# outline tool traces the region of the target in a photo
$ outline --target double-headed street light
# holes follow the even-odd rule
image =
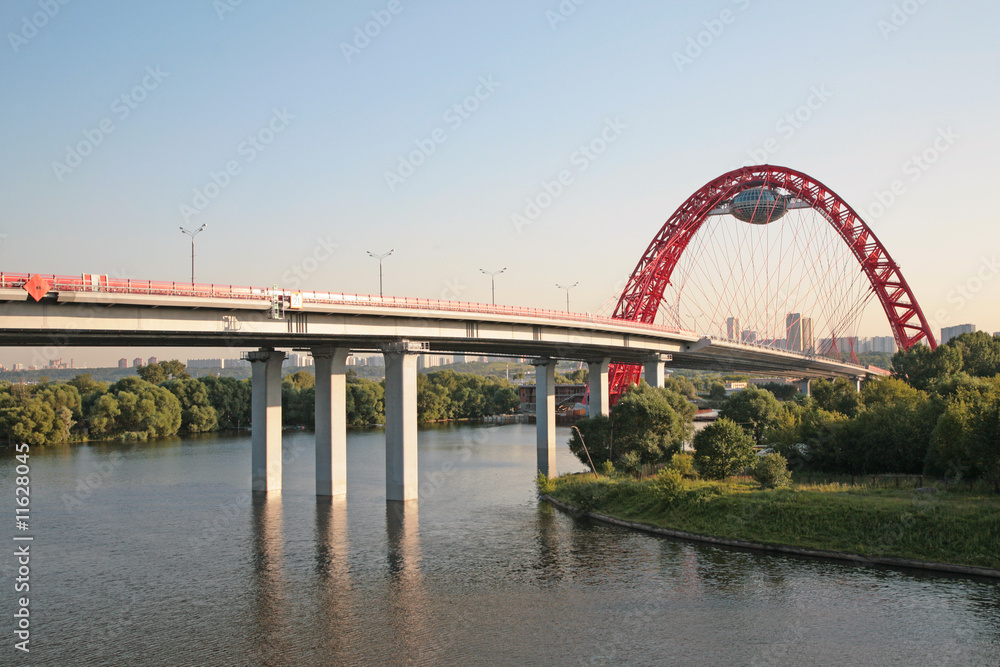
[[[570,312],[570,306],[569,291],[573,288],[577,286],[580,282],[575,282],[570,285],[566,285],[556,284],[557,288],[564,289],[566,292],[566,313]]]
[[[496,271],[487,271],[481,268],[480,269],[481,272],[491,277],[491,285],[492,301],[492,305],[496,306],[495,293],[495,276],[506,271],[506,267]]]
[[[195,230],[190,230],[180,227],[180,230],[191,237],[191,284],[194,285],[195,279],[195,236],[206,228],[206,224],[203,224],[201,227]]]
[[[378,260],[379,262],[379,291],[380,299],[383,295],[383,279],[382,260],[393,253],[395,249],[391,249],[383,254],[376,254],[370,251],[366,251],[369,256]]]

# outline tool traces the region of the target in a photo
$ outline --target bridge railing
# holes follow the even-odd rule
[[[622,320],[588,314],[514,306],[494,305],[481,303],[417,298],[291,290],[246,286],[121,279],[96,274],[87,278],[46,274],[37,274],[56,291],[97,292],[115,294],[130,294],[270,301],[276,297],[281,299],[287,308],[293,296],[301,299],[303,304],[344,305],[430,310],[476,314],[490,314],[600,324],[610,324],[653,331],[696,336],[695,332],[667,326]],[[0,289],[21,289],[34,274],[0,272]]]

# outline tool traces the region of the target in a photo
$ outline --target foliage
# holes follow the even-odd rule
[[[654,388],[643,382],[632,386],[618,401],[611,413],[615,449],[622,453],[633,452],[638,454],[641,463],[655,463],[667,461],[674,452],[679,451],[682,444],[691,434],[691,422],[697,409],[683,397],[667,389]]]
[[[520,404],[520,399],[515,386],[505,379],[497,377],[468,374],[459,374],[452,370],[443,370],[428,374],[418,374],[418,421],[430,421],[454,419],[478,419],[491,415],[512,413]]]
[[[791,474],[787,467],[787,460],[779,453],[769,453],[758,457],[753,467],[753,478],[765,489],[779,488],[789,486],[791,482]]]
[[[137,377],[129,377],[114,383],[105,394],[98,399],[90,419],[90,431],[98,436],[132,438],[160,437],[177,433],[181,425],[181,405],[176,396],[166,389],[145,381]]]
[[[187,373],[185,364],[177,360],[169,360],[143,366],[136,368],[136,372],[141,379],[152,384],[159,384],[169,379],[187,379],[191,376]]]
[[[725,400],[727,397],[725,386],[723,382],[711,382],[709,389],[709,398],[718,401]]]
[[[701,475],[709,479],[722,479],[737,474],[754,462],[753,440],[740,426],[728,418],[722,417],[697,433],[694,438],[695,456],[695,463]]]
[[[664,385],[665,388],[678,394],[690,400],[694,400],[698,397],[697,393],[697,389],[693,381],[689,378],[672,374],[670,377],[666,378]]]
[[[14,442],[23,442],[35,446],[66,443],[73,424],[72,411],[64,405],[58,405],[51,394],[47,396],[37,391],[33,396],[25,385],[9,385],[0,392],[0,432]]]
[[[346,384],[346,403],[347,425],[353,427],[367,426],[384,423],[385,419],[385,409],[384,402],[385,394],[383,385],[367,379],[348,376]]]
[[[774,382],[769,382],[758,386],[759,388],[770,392],[780,401],[788,401],[792,399],[799,393],[799,389],[795,384]]]
[[[672,503],[685,493],[685,486],[683,476],[681,472],[671,467],[667,467],[660,471],[653,479],[651,485],[655,496],[662,502],[666,504]]]
[[[752,437],[757,444],[763,444],[765,431],[775,423],[781,410],[781,405],[772,393],[751,385],[745,389],[731,396],[722,407],[719,412],[719,416],[737,423]]]
[[[905,352],[901,350],[893,356],[893,376],[906,381],[913,387],[923,390],[927,389],[940,380],[950,375],[961,371],[963,366],[962,353],[958,346],[950,344],[937,347],[933,352],[929,347],[922,345],[915,345]]]
[[[600,474],[607,476],[612,476],[616,473],[614,464],[610,460],[606,460],[599,466],[600,470]]]
[[[588,382],[589,374],[589,370],[586,368],[581,368],[565,373],[555,373],[555,384],[585,384]]]
[[[251,421],[251,380],[239,380],[229,377],[206,376],[198,379],[205,387],[209,403],[215,410],[217,423],[217,427],[221,429],[235,429],[247,426]]]
[[[594,417],[582,419],[576,422],[571,432],[569,443],[570,450],[583,464],[588,465],[587,450],[595,465],[600,465],[605,462],[613,463],[620,460],[621,451],[617,452],[617,456],[613,456],[612,446],[613,423],[609,416],[599,415]]]
[[[556,486],[554,479],[549,478],[546,474],[539,470],[537,473],[535,481],[537,491],[539,495],[544,495],[552,493],[555,490]]]
[[[838,378],[832,381],[824,379],[820,379],[813,382],[811,388],[811,396],[819,407],[830,412],[837,412],[853,418],[859,413],[861,406],[860,396],[853,382],[846,378]]]
[[[670,460],[669,467],[679,473],[684,477],[689,478],[694,478],[698,476],[694,466],[694,458],[692,454],[680,452],[674,454]]]
[[[175,395],[181,404],[181,431],[188,434],[212,431],[217,428],[217,418],[215,409],[210,402],[207,388],[205,384],[199,380],[189,379],[170,379],[159,385]]]

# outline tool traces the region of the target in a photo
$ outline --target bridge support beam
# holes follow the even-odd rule
[[[609,372],[610,356],[587,361],[588,367],[589,398],[588,417],[594,417],[599,415],[608,416],[610,411],[609,395]]]
[[[252,492],[280,491],[282,485],[281,437],[282,420],[281,401],[281,366],[286,353],[267,348],[246,353],[246,358],[251,364],[252,380],[251,418],[252,422]]]
[[[536,370],[536,426],[537,466],[539,471],[551,478],[557,475],[556,467],[555,412],[555,374],[556,360],[548,358],[532,359],[532,363]]]
[[[811,379],[807,378],[803,379],[799,382],[799,391],[803,394],[807,396],[811,396]]]
[[[346,494],[346,363],[350,349],[325,347],[311,349],[315,362],[315,430],[316,496],[341,496]]]
[[[644,376],[646,383],[653,387],[660,388],[664,387],[666,378],[665,369],[665,362],[672,360],[672,356],[668,354],[656,354],[648,358],[644,365]]]
[[[383,348],[386,374],[385,400],[386,472],[386,498],[390,501],[405,501],[416,500],[418,495],[417,426],[417,353],[426,352],[427,344],[404,341],[388,344]]]
[[[857,377],[853,378],[852,377],[856,391],[860,393],[862,386],[862,384],[863,378]]]

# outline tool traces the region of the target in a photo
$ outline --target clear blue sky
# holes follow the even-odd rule
[[[384,263],[387,294],[489,301],[490,282],[478,269],[508,268],[497,280],[498,302],[559,309],[566,298],[554,283],[581,283],[572,293],[574,311],[595,311],[611,296],[668,215],[703,183],[743,163],[764,161],[800,169],[827,184],[863,213],[897,179],[905,186],[895,203],[869,222],[903,269],[925,310],[938,326],[971,322],[988,331],[1000,330],[1000,268],[993,262],[1000,249],[995,173],[998,143],[1000,41],[994,36],[1000,13],[995,3],[848,0],[836,3],[734,1],[697,2],[470,2],[422,0],[268,3],[256,0],[184,0],[155,3],[97,1],[9,0],[0,7],[0,81],[0,265],[5,271],[74,274],[89,272],[181,281],[189,278],[189,241],[177,227],[208,226],[197,239],[198,281],[298,287],[345,292],[377,292],[377,265],[365,252],[396,250]],[[538,219],[518,231],[510,218],[565,168],[574,178]],[[578,147],[600,136],[609,121],[616,122],[615,141],[582,172]],[[419,141],[435,149],[411,175],[386,181]],[[825,93],[799,128],[777,123],[809,100],[815,89]],[[914,172],[907,160],[933,147],[944,131],[934,163]],[[0,363],[30,360],[23,351],[1,350]],[[448,110],[478,92],[473,112]],[[66,152],[83,141],[89,154],[76,160]],[[76,358],[118,359],[112,351]]]

